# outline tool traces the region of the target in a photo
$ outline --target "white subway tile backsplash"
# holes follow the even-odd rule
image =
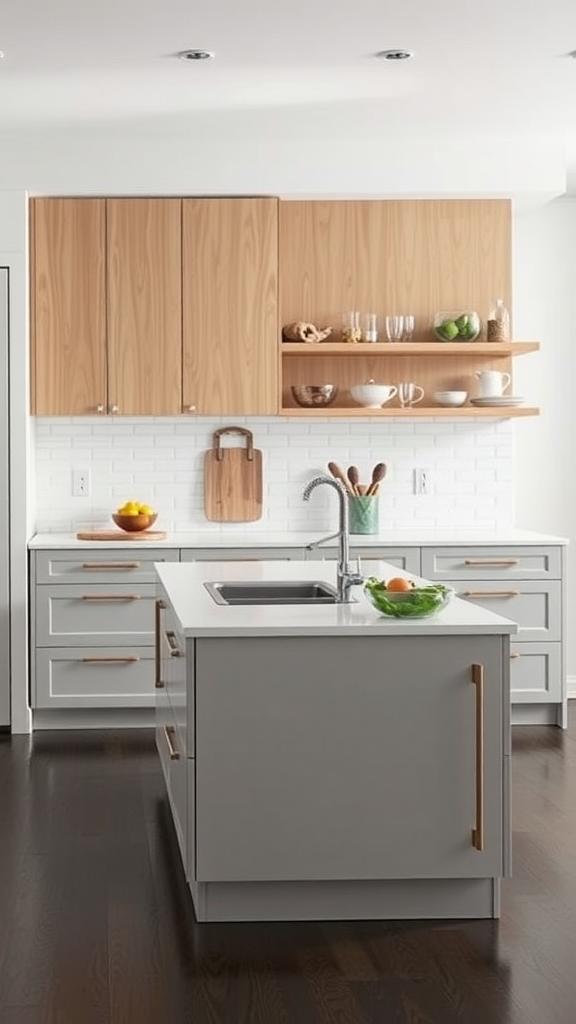
[[[263,454],[264,483],[262,520],[241,525],[247,531],[315,530],[329,532],[335,527],[335,496],[325,488],[315,492],[308,504],[301,501],[303,487],[311,477],[327,473],[327,461],[334,460],[345,470],[353,463],[367,482],[375,462],[385,461],[389,471],[381,487],[380,520],[383,532],[413,525],[419,528],[471,526],[481,529],[513,524],[513,422],[505,420],[402,420],[256,417],[236,417],[233,422],[253,431],[255,445]],[[150,502],[158,508],[162,527],[169,530],[222,532],[238,529],[238,525],[208,522],[203,511],[204,452],[212,446],[213,432],[224,425],[218,418],[35,419],[35,452],[36,530],[43,532],[72,531],[92,525],[110,525],[110,512],[130,496]],[[91,494],[78,499],[70,494],[72,468],[90,468]],[[414,468],[424,465],[430,472],[431,494],[414,495]],[[223,444],[243,444],[242,438],[230,436]]]

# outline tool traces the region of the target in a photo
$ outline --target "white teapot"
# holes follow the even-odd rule
[[[509,373],[492,370],[475,372],[475,376],[479,383],[479,397],[485,397],[485,398],[502,396],[511,383],[511,376]]]

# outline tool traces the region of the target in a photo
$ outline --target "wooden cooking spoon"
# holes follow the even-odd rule
[[[387,466],[383,463],[377,463],[373,469],[371,482],[366,493],[367,496],[375,494],[379,484],[385,477],[387,472]]]
[[[347,471],[347,476],[352,488],[354,495],[360,495],[359,482],[359,472],[356,466],[350,466]]]
[[[332,476],[337,480],[341,482],[348,493],[353,494],[354,493],[348,480],[341,469],[336,463],[332,461],[328,463],[328,468]]]

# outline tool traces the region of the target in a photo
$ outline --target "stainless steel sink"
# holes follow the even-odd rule
[[[216,603],[224,605],[303,604],[337,604],[337,589],[330,584],[320,581],[295,581],[261,582],[251,581],[241,582],[231,581],[229,582],[207,582],[203,584]]]

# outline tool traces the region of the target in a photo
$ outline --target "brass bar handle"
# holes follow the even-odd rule
[[[123,664],[133,663],[141,661],[139,656],[87,656],[82,658],[82,662],[87,664],[98,663]]]
[[[484,597],[507,598],[515,597],[520,595],[520,590],[487,590],[485,591],[462,591],[462,597],[480,598]]]
[[[136,594],[121,595],[113,594],[109,594],[105,595],[82,595],[80,599],[83,601],[92,602],[117,602],[136,601],[140,599],[140,595]]]
[[[511,652],[510,655],[510,659],[517,659],[521,657],[521,656],[520,652]]]
[[[477,851],[484,851],[484,667],[480,664],[472,664],[472,670],[471,679],[476,689],[476,695],[475,748],[476,752],[475,769],[475,785],[476,823],[472,831],[472,844]]]
[[[497,559],[486,559],[481,558],[477,559],[465,559],[463,565],[479,566],[481,565],[496,566],[512,566],[520,564],[520,559],[515,558]]]
[[[178,647],[174,631],[169,630],[164,632],[164,636],[170,652],[170,657],[180,657],[181,655],[180,649]]]
[[[166,606],[162,599],[157,599],[155,603],[155,688],[158,689],[164,688],[164,684],[161,675],[161,615],[162,611]]]
[[[86,562],[82,564],[82,569],[91,570],[98,570],[102,569],[107,571],[112,570],[121,570],[136,569],[140,568],[140,562],[112,562],[108,563],[100,562]]]
[[[164,731],[166,740],[169,750],[169,754],[170,760],[180,760],[180,753],[176,748],[174,740],[175,732],[174,726],[164,726]]]

